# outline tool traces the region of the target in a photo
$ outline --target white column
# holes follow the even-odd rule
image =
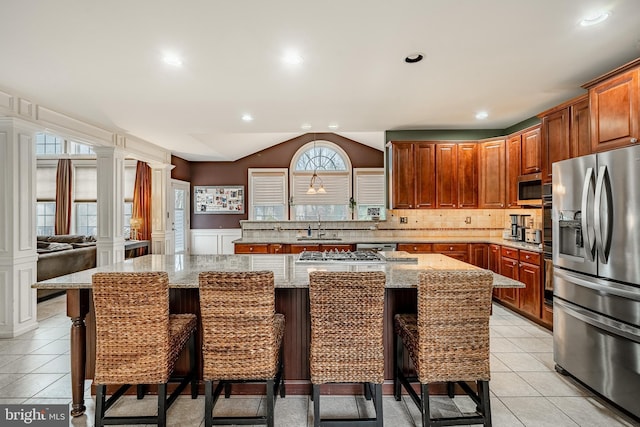
[[[93,147],[97,157],[97,255],[97,266],[109,265],[124,260],[123,208],[124,204],[124,151],[115,147]]]
[[[0,338],[14,337],[37,327],[37,292],[31,287],[37,280],[36,221],[36,199],[35,186],[36,168],[34,134],[38,129],[29,123],[19,119],[9,118],[0,118]]]
[[[174,237],[175,239],[175,233],[168,220],[170,214],[169,209],[173,209],[173,206],[169,206],[169,201],[173,200],[169,193],[171,190],[171,171],[174,167],[173,165],[161,163],[150,163],[152,174],[152,199],[151,208],[152,212],[151,247],[151,252],[155,254],[174,254],[175,250]]]

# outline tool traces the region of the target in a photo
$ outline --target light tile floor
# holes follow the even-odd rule
[[[557,374],[554,370],[551,333],[499,305],[495,305],[491,321],[491,405],[494,426],[640,426],[640,422],[629,418],[571,379]],[[38,304],[39,328],[14,339],[0,340],[0,403],[71,403],[69,369],[69,321],[65,313],[65,296]],[[313,426],[313,406],[308,397],[291,395],[276,402],[276,426]],[[326,397],[322,398],[322,416],[374,416],[372,404],[361,397]],[[391,397],[385,397],[383,402],[385,426],[420,426],[419,412],[411,400],[405,396],[399,403]],[[204,397],[194,400],[181,396],[169,411],[168,420],[170,426],[203,426]],[[221,399],[216,407],[216,413],[231,415],[246,411],[259,414],[263,411],[264,400],[259,397],[233,397],[229,399]],[[445,397],[432,398],[433,416],[447,416],[475,410],[471,399],[459,396],[452,401]],[[134,405],[138,411],[143,406],[148,414],[154,413],[156,400],[147,398],[141,401],[131,397],[116,403],[111,413],[127,414]],[[87,415],[70,420],[70,426],[93,426],[94,401],[86,398]],[[91,384],[87,381],[87,395]]]

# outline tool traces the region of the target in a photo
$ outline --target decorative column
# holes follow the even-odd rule
[[[170,210],[175,207],[169,205],[169,201],[174,199],[168,195],[171,190],[171,171],[174,167],[173,165],[161,163],[148,163],[152,170],[152,192],[151,215],[152,219],[151,242],[151,253],[158,254],[174,254],[175,250],[175,243],[174,245],[175,233],[169,224]]]
[[[0,338],[12,338],[37,327],[37,291],[31,287],[37,280],[36,221],[36,168],[34,135],[38,129],[30,123],[14,118],[0,118]]]
[[[124,151],[116,147],[94,147],[97,159],[97,266],[109,265],[124,260],[124,236],[123,232],[124,202]]]

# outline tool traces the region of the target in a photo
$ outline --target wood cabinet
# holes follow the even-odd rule
[[[515,280],[519,280],[519,250],[502,246],[500,252],[501,256],[500,267],[501,274]],[[500,300],[504,303],[510,305],[514,308],[519,308],[520,292],[519,288],[502,288],[500,294]]]
[[[235,254],[265,254],[269,253],[269,244],[240,244],[236,243],[234,246],[234,250]]]
[[[551,182],[552,178],[552,163],[570,158],[569,119],[569,109],[565,107],[547,114],[542,117],[542,179],[543,183]]]
[[[590,125],[590,115],[589,100],[586,95],[583,99],[576,102],[570,106],[570,113],[571,117],[570,126],[570,141],[571,139],[570,149],[571,157],[576,157],[591,154]]]
[[[433,252],[442,254],[459,260],[465,262],[469,262],[469,245],[466,243],[433,243]]]
[[[640,137],[640,58],[619,68],[584,85],[589,92],[591,139],[592,152],[598,152],[631,145],[637,142]]]
[[[522,135],[520,134],[509,136],[506,142],[506,197],[507,207],[511,208],[515,208],[519,207],[517,202],[518,200],[518,178],[521,174],[521,149]]]
[[[478,207],[478,201],[479,163],[478,159],[479,145],[476,143],[457,143],[458,171],[457,192],[458,208],[474,208]]]
[[[391,182],[390,187],[391,199],[391,209],[434,208],[436,202],[435,163],[435,155],[436,145],[432,143],[412,142],[392,142],[391,147]]]
[[[533,128],[522,132],[521,145],[521,174],[537,173],[541,171],[541,150],[540,125]]]
[[[523,311],[532,315],[537,318],[541,318],[541,299],[542,295],[541,284],[541,275],[540,254],[526,251],[520,249],[519,260],[520,258],[519,271],[519,280],[525,284],[525,288],[519,289],[519,308]]]
[[[480,177],[479,188],[479,207],[484,208],[504,208],[505,204],[505,177],[506,173],[505,160],[505,139],[498,139],[480,143],[480,162],[479,173]]]
[[[272,254],[280,254],[289,253],[289,245],[285,244],[269,244],[269,253]]]
[[[500,274],[501,258],[501,246],[494,244],[489,244],[488,247],[488,269],[495,273]],[[500,298],[501,290],[500,288],[493,288],[493,296],[498,299]]]
[[[458,204],[458,153],[457,144],[453,143],[438,143],[436,147],[436,208],[456,208]]]
[[[473,243],[469,245],[469,263],[482,268],[487,269],[489,265],[489,254],[489,245],[482,243]]]
[[[405,251],[411,253],[433,253],[433,245],[430,243],[400,243],[396,246],[398,251]]]

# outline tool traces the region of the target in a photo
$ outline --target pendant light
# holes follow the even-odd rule
[[[324,188],[322,179],[317,175],[317,164],[314,160],[314,170],[313,174],[311,178],[310,184],[306,194],[326,194],[326,190]],[[313,159],[315,159],[316,153],[316,144],[315,133],[314,136],[314,155]],[[317,190],[315,189],[316,183],[320,184]]]

